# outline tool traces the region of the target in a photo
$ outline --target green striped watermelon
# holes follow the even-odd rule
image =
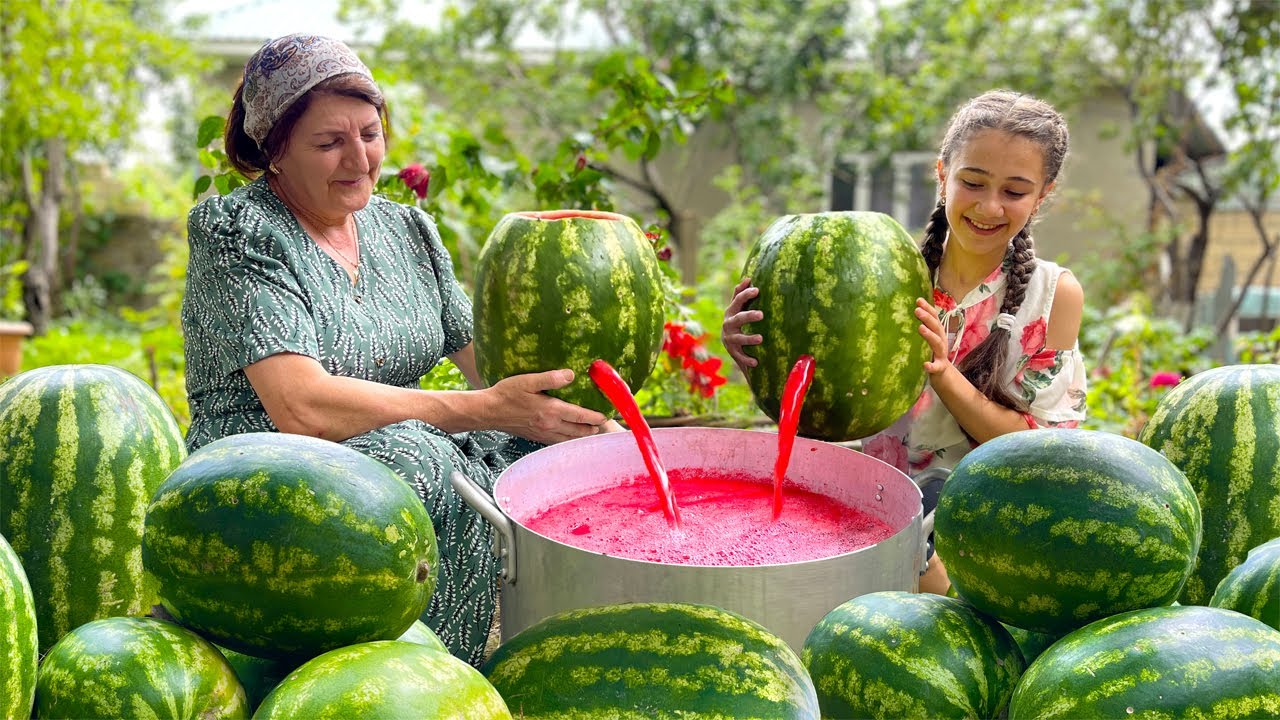
[[[983,612],[1016,627],[1049,634],[1064,633],[1102,617],[1129,610],[1167,604],[1177,597],[1192,568],[1202,533],[1198,501],[1188,481],[1172,463],[1143,444],[1118,435],[1086,430],[1054,429],[1007,433],[983,444],[960,460],[943,486],[935,516],[935,545],[959,594]]]
[[[123,370],[105,365],[62,365],[29,370],[0,385],[0,529],[22,561],[35,598],[41,650],[45,651],[65,633],[91,620],[108,616],[144,614],[156,601],[155,583],[144,574],[140,553],[145,508],[156,488],[187,454],[174,417],[157,394],[139,378]]]
[[[113,617],[86,623],[67,634],[47,653],[40,667],[36,698],[36,716],[42,718],[172,718],[176,720],[205,720],[249,718],[247,697],[231,666],[211,643],[178,625],[153,618]]]
[[[511,715],[501,696],[476,669],[446,652],[400,641],[377,641],[348,646],[327,652],[305,663],[281,682],[263,702],[254,716],[255,720],[347,720],[355,718],[386,720],[419,720],[425,718],[456,718],[466,720],[511,719]]]
[[[889,216],[872,212],[833,212],[783,216],[772,223],[754,245],[742,272],[760,292],[748,307],[763,311],[763,321],[748,324],[743,332],[763,335],[763,344],[745,348],[759,362],[747,376],[757,405],[776,422],[786,378],[799,355],[810,354],[815,358],[814,377],[803,404],[798,433],[823,440],[845,441],[869,436],[889,426],[916,401],[925,383],[924,363],[930,356],[927,344],[917,331],[919,323],[914,314],[916,298],[930,298],[931,284],[924,258],[904,229]]]
[[[26,720],[31,717],[35,688],[38,657],[38,638],[34,602],[29,584],[19,559],[4,537],[0,535],[0,720]]]
[[[723,718],[727,720],[817,718],[819,710],[814,687],[798,656],[785,642],[746,617],[712,606],[681,603],[635,603],[594,607],[558,613],[524,630],[499,647],[482,669],[516,716],[529,720],[537,718],[611,718],[617,720],[649,720],[655,718]]]
[[[1280,537],[1251,550],[1243,562],[1232,569],[1218,585],[1209,606],[1233,610],[1251,616],[1280,631]]]
[[[962,600],[932,594],[883,591],[858,596],[829,612],[809,633],[801,655],[816,688],[823,718],[995,718],[1005,706],[1023,669],[1023,659],[1011,636],[998,622],[982,614]]]
[[[1186,474],[1199,499],[1205,531],[1197,564],[1179,600],[1184,604],[1206,604],[1229,570],[1243,561],[1249,549],[1280,535],[1280,435],[1280,365],[1245,365],[1220,367],[1194,375],[1173,388],[1163,397],[1138,438],[1167,457]]]
[[[1016,644],[1023,658],[1024,666],[1029,664],[1062,635],[1058,634],[1048,634],[1026,630],[1001,622],[1001,626],[1008,632]],[[954,585],[949,585],[945,597],[962,599]]]
[[[163,483],[147,511],[142,560],[159,581],[161,599],[175,619],[231,649],[260,657],[304,659],[345,644],[399,637],[425,609],[437,578],[437,548],[430,519],[415,492],[384,464],[344,446],[310,437],[277,433],[249,433],[223,438],[197,450]]]
[[[488,385],[511,375],[568,368],[576,374],[572,384],[550,394],[612,416],[613,407],[588,378],[588,367],[597,358],[609,362],[634,393],[644,384],[655,364],[661,345],[665,307],[663,283],[656,253],[638,225],[629,217],[608,212],[563,210],[547,212],[518,212],[505,215],[488,237],[479,257],[473,311],[477,368]]]
[[[1280,718],[1280,633],[1252,618],[1227,610],[1195,606],[1145,608],[1111,616],[1072,632],[1049,648],[1027,669],[1011,698],[1009,720],[1078,720],[1082,718],[1128,718],[1155,720],[1202,718]]]
[[[219,649],[235,671],[248,696],[251,708],[257,708],[269,693],[291,672],[299,666],[299,662],[286,660],[262,658],[249,655],[219,646]],[[397,640],[417,644],[446,653],[450,652],[434,632],[420,620],[416,620]]]

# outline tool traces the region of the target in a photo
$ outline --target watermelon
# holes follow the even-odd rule
[[[265,698],[287,675],[298,667],[298,663],[285,660],[262,658],[240,653],[228,648],[218,647],[235,671],[246,691],[252,708],[257,708]],[[448,649],[433,631],[421,621],[417,620],[400,636],[399,641],[417,644],[446,653]]]
[[[281,682],[263,702],[253,717],[257,720],[348,720],[354,718],[376,718],[380,720],[419,720],[423,718],[456,718],[470,720],[512,718],[502,697],[475,668],[443,651],[401,641],[376,641],[348,646],[327,652],[305,663]]]
[[[743,271],[760,293],[747,307],[763,311],[764,320],[746,325],[743,332],[762,335],[762,344],[744,348],[758,363],[747,376],[757,406],[777,422],[786,378],[799,355],[808,354],[815,358],[814,376],[801,411],[798,434],[823,440],[844,441],[867,437],[888,427],[912,406],[925,386],[924,362],[931,356],[928,346],[917,330],[920,323],[914,314],[916,299],[931,297],[931,282],[924,259],[906,231],[888,215],[872,212],[832,212],[784,216],[774,221],[752,247]]]
[[[1219,582],[1244,559],[1248,550],[1280,535],[1280,420],[1280,364],[1226,366],[1195,374],[1167,392],[1140,433],[1139,440],[1163,454],[1184,472],[1199,498],[1205,531],[1197,564],[1179,600],[1184,604],[1207,604]]]
[[[1041,633],[1023,629],[1001,622],[1001,626],[1008,632],[1016,644],[1022,656],[1024,666],[1029,664],[1054,642],[1062,636],[1058,635]],[[962,599],[954,585],[949,585],[945,595],[950,598],[958,598]]]
[[[124,370],[105,365],[64,365],[38,368],[17,375],[0,386],[0,530],[20,558],[35,599],[41,651],[47,651],[63,634],[95,618],[146,613],[156,601],[156,584],[144,574],[141,555],[144,510],[157,487],[187,454],[181,433],[169,409],[146,383]]]
[[[823,717],[848,718],[996,718],[1007,702],[1023,669],[1023,658],[1009,633],[996,621],[980,613],[965,601],[933,594],[881,591],[856,597],[831,611],[815,625],[804,643],[802,658],[815,686]]]
[[[191,631],[156,618],[110,617],[84,624],[62,637],[44,658],[39,671],[35,710],[39,718],[168,718],[198,720],[249,718],[249,708],[245,692],[230,665],[213,645]]]
[[[267,658],[304,660],[330,649],[359,642],[398,638],[422,613],[437,583],[437,547],[431,522],[416,492],[387,466],[346,446],[310,437],[278,433],[249,433],[224,437],[197,450],[161,485],[147,511],[143,550],[144,566],[157,577],[164,606],[177,621],[236,651]]]
[[[935,515],[935,546],[959,595],[984,612],[1017,628],[1049,634],[1062,634],[1097,619],[1128,610],[1167,604],[1178,596],[1194,562],[1202,531],[1198,502],[1189,482],[1173,464],[1143,444],[1119,435],[1087,430],[1057,429],[1016,432],[1000,436],[977,447],[958,462],[943,487]]]
[[[34,602],[29,584],[18,558],[4,537],[0,535],[0,720],[25,720],[31,717],[35,688],[38,657],[38,638]]]
[[[786,643],[755,622],[733,612],[710,606],[684,603],[635,603],[600,606],[561,612],[523,630],[497,649],[481,669],[517,717],[532,720],[539,718],[613,718],[617,720],[643,720],[671,717],[780,720],[818,717],[818,702],[814,687],[798,656]]]
[[[1009,720],[1103,718],[1167,719],[1172,718],[1280,718],[1280,633],[1250,617],[1232,611],[1196,606],[1144,608],[1098,620],[1063,637],[1028,667],[1014,692],[1009,711]]]
[[[473,310],[476,363],[479,372],[488,385],[512,375],[569,368],[576,374],[572,384],[549,394],[612,416],[613,407],[588,378],[588,368],[595,359],[606,360],[635,393],[640,389],[654,367],[661,346],[665,308],[664,286],[656,254],[641,228],[628,216],[605,212],[560,210],[545,212],[515,212],[502,217],[485,242],[478,261]]]
[[[1251,616],[1280,631],[1280,537],[1252,549],[1242,563],[1231,570],[1218,585],[1210,601],[1209,606],[1233,610]]]

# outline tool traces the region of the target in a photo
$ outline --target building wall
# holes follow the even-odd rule
[[[1138,170],[1134,150],[1125,147],[1129,124],[1126,108],[1119,94],[1103,91],[1067,115],[1071,139],[1070,153],[1050,203],[1042,207],[1043,219],[1036,225],[1034,235],[1039,256],[1052,259],[1065,257],[1068,265],[1081,262],[1097,254],[1105,255],[1107,243],[1117,241],[1114,230],[1104,230],[1105,225],[1098,216],[1103,215],[1126,232],[1139,233],[1145,229],[1148,197],[1146,186]]]

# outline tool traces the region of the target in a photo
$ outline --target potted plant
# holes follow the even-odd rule
[[[18,260],[0,266],[0,304],[0,380],[17,374],[21,369],[22,347],[24,339],[32,334],[33,328],[31,324],[24,321],[6,318],[18,318],[22,316],[23,310],[21,299],[21,283],[19,279],[26,270],[28,263],[24,260]]]

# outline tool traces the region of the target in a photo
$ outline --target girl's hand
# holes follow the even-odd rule
[[[734,295],[725,312],[721,333],[721,340],[731,357],[744,374],[757,365],[757,360],[745,354],[744,346],[761,344],[763,339],[760,334],[744,335],[742,329],[746,323],[762,321],[764,314],[758,310],[744,310],[745,304],[759,294],[759,289],[750,285],[750,278],[744,278],[734,287]]]
[[[916,303],[915,314],[922,324],[917,328],[921,335],[927,342],[932,350],[933,358],[924,362],[924,368],[930,376],[935,376],[943,372],[952,365],[948,355],[947,336],[939,318],[936,308],[923,298],[918,298]]]

